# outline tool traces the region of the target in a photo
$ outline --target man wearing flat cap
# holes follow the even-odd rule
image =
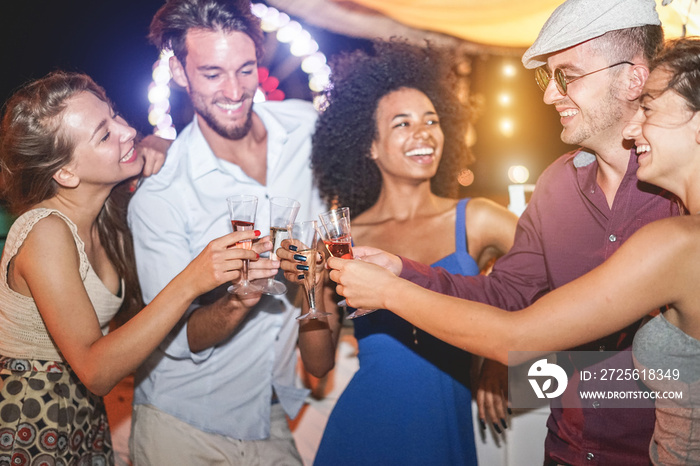
[[[543,27],[536,41],[523,56],[524,67],[536,70],[536,81],[544,93],[544,102],[553,106],[560,116],[562,141],[582,148],[562,156],[549,166],[539,179],[530,203],[520,219],[513,246],[509,253],[498,260],[489,276],[465,277],[452,276],[404,259],[401,276],[436,291],[513,310],[523,309],[546,293],[583,275],[600,264],[640,227],[655,220],[678,214],[677,206],[657,189],[636,180],[637,158],[631,143],[623,139],[622,130],[638,109],[638,101],[649,72],[648,64],[662,44],[663,34],[653,0],[568,0],[557,8]],[[573,374],[563,395],[552,400],[545,450],[545,464],[596,465],[649,465],[649,446],[655,421],[653,400],[644,403],[645,408],[613,409],[609,400],[581,400],[578,394],[582,362],[571,356],[569,361],[557,361]],[[575,350],[579,351],[612,352],[613,356],[585,369],[600,372],[600,368],[632,369],[631,344],[640,322],[621,331]],[[481,391],[480,398],[501,417],[506,418],[499,394]],[[489,361],[485,364],[482,380],[503,375],[504,368]],[[615,385],[615,390],[640,390],[637,382],[629,381],[623,386]]]

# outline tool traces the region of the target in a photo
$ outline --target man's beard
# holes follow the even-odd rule
[[[595,107],[594,111],[592,106],[586,107],[586,112],[587,118],[571,134],[565,135],[563,133],[561,139],[565,144],[586,146],[586,143],[613,127],[615,127],[623,115],[623,110],[615,88],[611,88],[602,101]]]
[[[244,124],[241,126],[229,128],[221,125],[206,107],[200,108],[195,107],[195,111],[200,115],[211,129],[224,138],[232,140],[239,140],[245,137],[249,132],[252,126],[252,104],[248,111]]]

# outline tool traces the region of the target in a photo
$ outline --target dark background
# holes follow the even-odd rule
[[[151,79],[151,69],[159,54],[146,38],[151,17],[162,4],[163,0],[1,0],[0,5],[0,97],[3,103],[19,85],[56,69],[85,72],[104,87],[120,113],[142,133],[149,134],[147,92]],[[477,142],[473,149],[478,160],[471,168],[476,176],[474,184],[465,190],[465,195],[486,195],[506,204],[507,168],[514,164],[527,165],[531,174],[529,182],[533,183],[545,167],[569,148],[559,141],[560,125],[555,111],[543,104],[541,92],[534,82],[533,72],[523,68],[517,56],[482,55],[473,58],[471,92],[480,96],[484,104],[476,126]],[[311,99],[306,83],[306,75],[296,65],[285,44],[280,44],[270,35],[264,65],[272,69],[272,74],[281,78],[280,87],[288,97]],[[320,50],[330,57],[342,51],[367,46],[369,41],[339,35],[307,25],[300,21],[319,44]],[[174,119],[179,125],[178,114],[187,115],[187,97],[180,91],[173,91],[171,98]],[[511,137],[504,137],[498,130],[498,121],[505,116],[512,117],[517,128]],[[497,103],[497,95],[505,89],[514,96],[511,107],[503,107]],[[500,69],[506,63],[514,64],[518,74],[510,78],[504,77]]]

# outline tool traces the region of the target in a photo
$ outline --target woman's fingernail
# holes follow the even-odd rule
[[[296,260],[299,261],[306,262],[306,257],[302,255],[298,254],[296,254],[292,257]]]
[[[500,419],[501,424],[505,430],[506,428],[507,430],[507,425],[505,420],[504,419]]]
[[[254,231],[255,235],[256,236],[260,236],[261,234],[262,233],[258,230],[256,230]]]
[[[507,410],[508,414],[511,415],[512,415],[512,411],[511,408],[508,407]]]
[[[260,257],[260,255],[256,253],[256,259],[259,259]]]
[[[486,425],[483,419],[479,419],[479,423],[482,430],[485,430],[486,429]]]
[[[500,434],[502,433],[502,431],[499,426],[495,423],[493,423],[493,426],[497,433]]]
[[[310,268],[306,265],[302,265],[300,264],[295,267],[299,270],[306,271],[310,270],[308,269]]]
[[[302,275],[298,275],[297,278],[299,280],[303,280],[305,277],[305,275],[301,274]]]
[[[297,252],[296,251],[298,250],[296,246],[292,245],[289,245],[289,250]]]

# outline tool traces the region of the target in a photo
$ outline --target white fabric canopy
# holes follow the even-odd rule
[[[330,0],[268,0],[268,4],[303,19],[307,23],[350,36],[368,38],[386,38],[399,35],[420,43],[426,38],[437,44],[465,46],[475,52],[519,54],[533,42],[545,20],[563,0]],[[683,24],[687,24],[687,35],[700,35],[700,6],[696,0],[674,0],[668,5],[663,5],[661,0],[657,0],[657,9],[668,38],[682,35]]]

